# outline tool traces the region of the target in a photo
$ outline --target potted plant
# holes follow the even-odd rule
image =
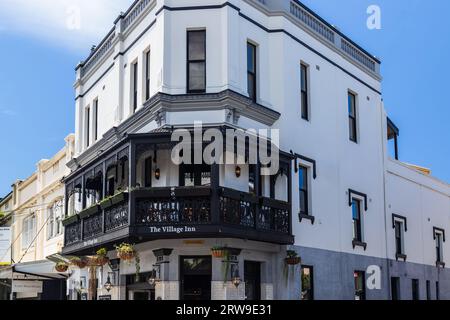
[[[97,249],[96,256],[92,257],[90,263],[91,265],[98,266],[102,266],[106,265],[109,261],[109,259],[107,256],[107,250],[106,248],[102,248],[98,250]]]
[[[88,263],[86,259],[78,257],[74,257],[70,259],[70,263],[75,266],[81,269],[84,269],[87,265]]]
[[[287,256],[285,259],[286,264],[289,265],[296,265],[300,264],[301,260],[301,259],[298,255],[296,251],[290,250],[287,251]]]
[[[136,254],[136,252],[133,246],[133,245],[125,243],[120,244],[122,245],[116,246],[117,256],[120,259],[126,261],[130,261],[134,259]]]
[[[227,249],[223,247],[219,246],[215,246],[211,248],[211,253],[213,257],[218,258],[222,258],[226,257]]]
[[[63,262],[57,262],[55,266],[55,270],[60,273],[64,273],[67,272],[68,268],[69,267],[67,263]]]
[[[136,274],[136,281],[139,281],[140,267],[140,257],[133,245],[126,243],[122,243],[121,245],[117,246],[116,245],[117,257],[120,259],[126,262],[130,263],[133,259],[135,260]]]

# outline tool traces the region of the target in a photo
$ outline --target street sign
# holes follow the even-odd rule
[[[0,266],[7,266],[11,265],[11,241],[12,243],[11,234],[11,228],[7,227],[1,227],[0,230]]]

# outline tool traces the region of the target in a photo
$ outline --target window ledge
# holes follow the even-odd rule
[[[440,261],[436,261],[436,267],[440,268],[439,267],[445,268],[445,262]]]
[[[401,259],[401,260],[406,261],[407,259],[407,255],[398,253],[396,253],[396,259],[397,261]]]
[[[367,247],[367,243],[356,240],[354,240],[353,239],[352,244],[354,250],[357,247],[362,247],[366,252]]]
[[[300,224],[304,219],[306,220],[310,220],[311,224],[314,225],[315,221],[315,217],[310,215],[305,214],[301,214],[300,212],[299,216]]]

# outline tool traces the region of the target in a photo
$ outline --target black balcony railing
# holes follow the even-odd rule
[[[81,249],[87,246],[100,245],[113,240],[118,242],[118,237],[113,234],[126,230],[124,236],[145,239],[151,237],[171,238],[178,236],[171,234],[154,234],[149,231],[152,227],[189,227],[195,231],[188,234],[180,234],[181,237],[205,237],[218,236],[220,232],[224,236],[278,243],[291,243],[293,239],[291,234],[290,221],[291,212],[289,203],[263,197],[258,197],[251,194],[222,187],[215,191],[208,187],[194,187],[190,188],[162,188],[138,189],[133,191],[119,203],[113,204],[103,210],[99,207],[98,211],[88,215],[82,212],[78,217],[72,218],[65,222],[65,251],[73,252],[72,247]]]

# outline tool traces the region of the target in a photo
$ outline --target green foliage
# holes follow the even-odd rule
[[[103,257],[107,255],[107,249],[105,248],[100,248],[100,249],[96,251],[96,253],[98,256],[102,256]]]

